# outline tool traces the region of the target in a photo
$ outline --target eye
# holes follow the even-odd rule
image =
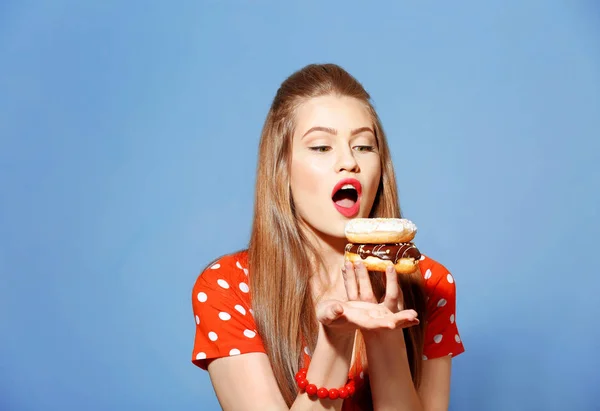
[[[310,150],[318,152],[325,152],[330,150],[330,147],[328,146],[316,146],[312,147],[309,147]]]
[[[364,145],[358,145],[360,146],[355,146],[355,150],[356,149],[361,152],[373,152],[375,151],[375,147],[374,146]]]

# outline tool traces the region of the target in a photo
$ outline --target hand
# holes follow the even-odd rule
[[[329,329],[341,331],[352,331],[360,329],[365,331],[404,328],[419,324],[416,311],[403,309],[402,293],[397,281],[397,274],[391,265],[386,271],[386,293],[383,303],[378,303],[373,292],[367,268],[359,262],[354,267],[351,262],[347,262],[342,272],[348,301],[328,300],[320,302],[317,306],[317,319]]]

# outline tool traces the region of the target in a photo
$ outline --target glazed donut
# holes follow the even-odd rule
[[[347,223],[345,229],[345,234],[348,241],[352,243],[365,244],[392,244],[410,242],[415,236],[417,229],[416,225],[411,221],[407,219],[389,218],[356,218]]]
[[[351,220],[346,226],[346,236],[349,242],[345,249],[345,258],[352,262],[361,261],[369,271],[375,271],[384,272],[387,266],[393,265],[397,274],[409,274],[414,272],[418,269],[418,265],[421,255],[418,249],[412,242],[415,236],[417,229],[414,223],[406,219],[363,218]]]

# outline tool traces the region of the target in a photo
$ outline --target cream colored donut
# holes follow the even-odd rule
[[[345,235],[349,242],[363,244],[384,244],[410,242],[415,237],[417,229],[416,225],[411,221],[407,219],[391,218],[356,218],[349,221],[345,227]]]
[[[418,267],[418,261],[412,258],[402,258],[398,260],[396,264],[388,260],[384,260],[370,256],[363,260],[358,254],[346,252],[345,254],[345,258],[353,263],[361,261],[369,271],[374,271],[385,272],[387,266],[393,265],[397,274],[410,274],[416,271]]]

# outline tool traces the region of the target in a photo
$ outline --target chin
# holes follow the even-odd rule
[[[345,230],[345,226],[350,220],[359,216],[348,218],[340,215],[331,220],[330,229],[327,233],[329,236],[341,239],[346,239]]]

